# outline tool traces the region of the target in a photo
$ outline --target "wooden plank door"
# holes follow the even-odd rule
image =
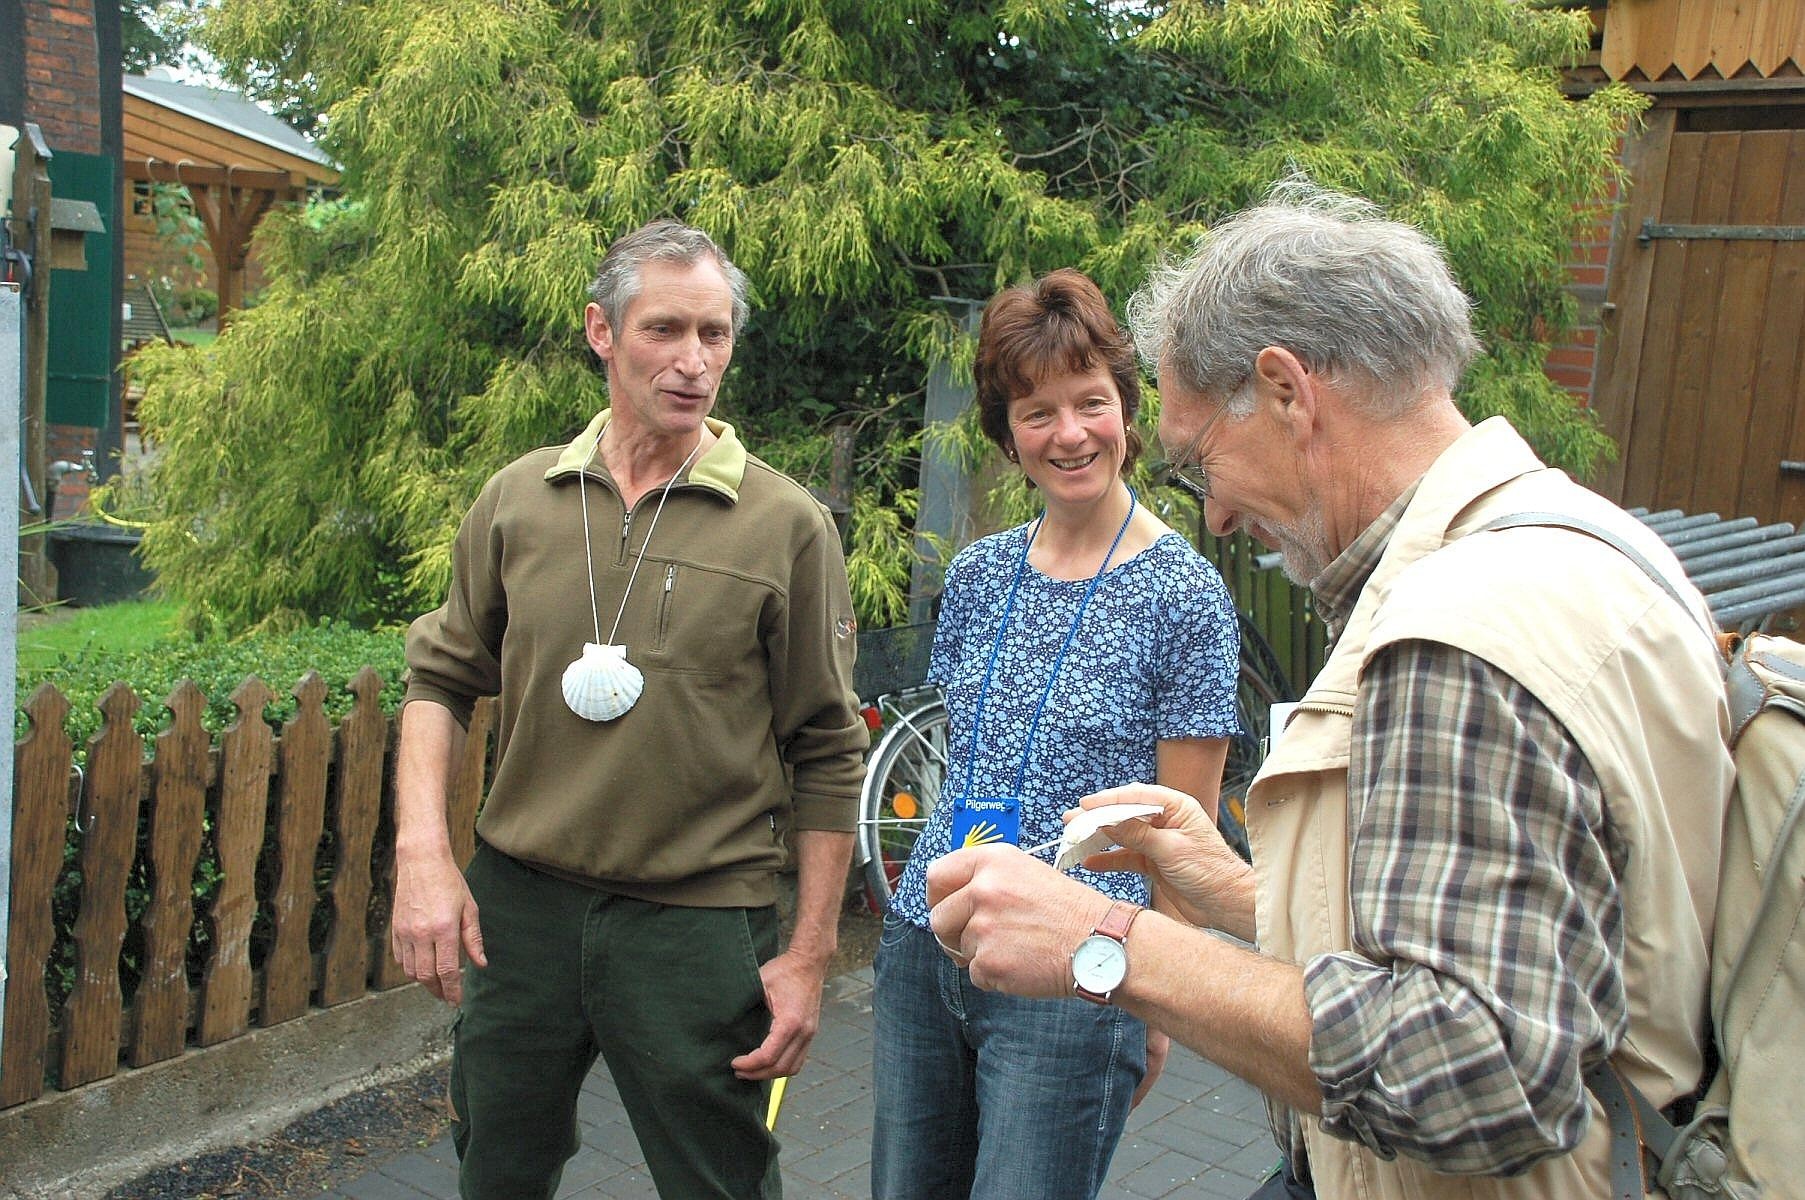
[[[1805,106],[1795,120],[1770,108],[1751,111],[1747,129],[1719,112],[1691,127],[1685,114],[1660,113],[1626,155],[1626,165],[1637,175],[1615,239],[1607,321],[1595,401],[1605,426],[1618,441],[1620,456],[1594,484],[1621,503],[1805,524],[1805,474],[1781,468],[1805,456],[1805,241],[1699,236],[1638,239],[1645,219],[1660,225],[1805,228]]]

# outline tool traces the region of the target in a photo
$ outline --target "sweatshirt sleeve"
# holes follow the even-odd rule
[[[858,713],[852,686],[856,628],[840,541],[826,511],[818,508],[813,526],[797,548],[789,580],[788,597],[778,628],[773,630],[768,653],[774,732],[792,776],[794,829],[850,832],[856,827],[856,809],[869,733]]]
[[[499,693],[501,682],[500,660],[501,642],[507,621],[505,594],[499,579],[499,541],[493,525],[499,483],[492,478],[464,518],[453,546],[452,580],[445,604],[413,621],[406,640],[406,655],[409,671],[404,703],[419,699],[435,701],[450,709],[461,725],[467,727],[476,698]]]

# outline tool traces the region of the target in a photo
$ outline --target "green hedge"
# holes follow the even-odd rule
[[[277,725],[291,717],[297,706],[291,692],[308,670],[317,670],[328,686],[326,713],[335,722],[348,712],[355,700],[345,685],[367,663],[383,677],[382,705],[392,713],[401,700],[404,632],[401,628],[366,630],[323,618],[317,625],[283,633],[262,633],[231,640],[174,634],[143,648],[122,652],[93,648],[62,656],[51,665],[21,670],[18,681],[19,714],[15,722],[15,736],[24,737],[28,725],[22,706],[39,684],[50,683],[63,693],[72,707],[66,724],[79,758],[85,757],[86,743],[100,728],[99,702],[115,681],[128,682],[142,702],[134,723],[149,747],[168,719],[163,700],[185,679],[192,680],[209,700],[203,724],[216,735],[236,718],[231,695],[247,676],[257,674],[279,697],[264,710],[266,719]]]

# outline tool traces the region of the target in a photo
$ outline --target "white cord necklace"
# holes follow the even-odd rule
[[[701,437],[665,485],[629,577],[606,643],[601,640],[586,496],[586,471],[598,452],[604,427],[578,474],[585,555],[595,641],[585,644],[580,657],[564,669],[561,688],[568,707],[578,716],[598,723],[614,719],[631,709],[644,690],[643,674],[626,659],[627,647],[613,644],[635,581],[671,489],[701,449]]]

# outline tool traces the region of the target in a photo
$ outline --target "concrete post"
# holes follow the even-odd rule
[[[975,399],[970,383],[956,383],[950,368],[943,363],[933,368],[927,381],[925,422],[930,434],[924,441],[920,479],[921,502],[917,517],[916,560],[912,569],[908,619],[912,624],[932,621],[945,565],[923,533],[935,534],[954,550],[968,540],[971,526],[969,478],[957,459],[940,446],[932,435],[933,426],[955,423]],[[936,297],[951,306],[966,332],[975,336],[984,302],[944,297]]]
[[[13,246],[25,250],[31,258],[30,292],[21,298],[24,364],[20,403],[24,419],[20,447],[23,475],[39,505],[46,504],[47,375],[52,246],[50,213],[52,190],[47,167],[52,156],[37,125],[27,122],[14,150],[15,160],[12,199]],[[18,561],[11,578],[34,604],[49,604],[57,599],[55,568],[48,559],[48,538],[39,534],[24,546],[14,545]],[[53,515],[44,510],[35,520],[47,523]]]
[[[10,901],[11,836],[14,801],[14,745],[13,732],[17,654],[17,587],[9,583],[18,577],[19,487],[0,485],[0,579],[9,582],[0,589],[0,785],[4,786],[5,803],[0,805],[0,1031],[3,1031]],[[17,286],[0,282],[0,463],[16,464],[20,457],[19,414],[22,388],[21,341],[23,322],[23,300]]]

